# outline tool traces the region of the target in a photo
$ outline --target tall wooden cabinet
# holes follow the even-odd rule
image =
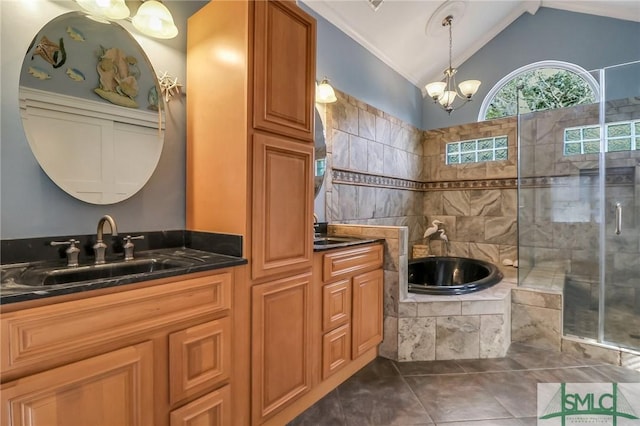
[[[311,364],[305,339],[310,325],[311,272],[313,253],[313,120],[315,88],[315,20],[291,1],[269,0],[265,1],[212,1],[191,17],[188,22],[187,69],[187,229],[238,234],[244,237],[244,256],[249,262],[250,279],[248,285],[234,293],[234,339],[247,345],[234,345],[234,362],[244,363],[251,376],[232,378],[233,424],[248,424],[247,413],[251,413],[250,424],[262,424],[308,391],[311,385]],[[252,353],[246,359],[239,353],[249,349]]]

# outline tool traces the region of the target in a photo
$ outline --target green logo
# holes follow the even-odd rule
[[[613,425],[617,425],[618,418],[622,418],[634,420],[639,419],[631,405],[620,390],[617,383],[612,383],[610,393],[608,389],[604,391],[600,388],[594,391],[572,392],[567,391],[566,383],[561,383],[559,388],[545,408],[539,419],[544,420],[555,418],[560,418],[562,426],[565,426],[567,418],[571,417],[580,416],[584,423],[594,423],[594,416],[605,416],[609,417]],[[581,384],[576,386],[583,388],[588,387],[593,384]],[[575,417],[571,422],[573,424],[580,423]]]

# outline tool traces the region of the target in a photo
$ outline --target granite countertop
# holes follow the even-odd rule
[[[348,236],[330,235],[322,235],[314,239],[314,252],[330,250],[339,248],[343,248],[380,242],[384,242],[384,239],[380,238],[368,238]]]
[[[172,262],[172,267],[165,269],[151,268],[151,271],[68,283],[33,285],[19,283],[27,277],[38,276],[38,271],[54,271],[63,273],[73,271],[88,271],[101,267],[87,264],[74,268],[70,268],[60,261],[47,261],[2,265],[0,269],[2,276],[0,283],[0,304],[5,304],[56,296],[118,286],[152,280],[247,264],[247,259],[188,248],[169,248],[164,249],[150,250],[136,253],[134,262],[153,262],[157,263]],[[119,258],[107,258],[107,266],[111,264],[123,265],[128,263]]]

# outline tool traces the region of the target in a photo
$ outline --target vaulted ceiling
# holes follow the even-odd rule
[[[453,15],[453,67],[459,66],[525,12],[534,14],[541,6],[640,22],[640,1],[588,0],[468,0],[464,1],[450,0],[446,1],[436,0],[299,0],[351,37],[389,66],[418,87],[422,89],[427,82],[441,79],[443,70],[448,67],[448,29],[442,26],[442,20],[448,15]]]

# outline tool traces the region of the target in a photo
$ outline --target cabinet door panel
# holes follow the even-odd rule
[[[351,358],[351,341],[350,337],[351,331],[349,323],[328,333],[323,336],[322,373],[323,380],[329,377],[347,364]]]
[[[383,319],[383,270],[376,270],[363,274],[359,275],[353,278],[353,313],[352,326],[353,330],[352,343],[352,354],[353,360],[382,341]]]
[[[48,371],[27,377],[2,385],[2,425],[23,426],[78,426],[82,425],[103,426],[127,426],[154,425],[153,406],[153,344],[149,341]]]
[[[259,424],[264,419],[274,414],[310,389],[311,383],[310,352],[310,315],[311,303],[310,296],[311,274],[308,273],[260,285],[255,285],[252,289],[252,407],[254,424]]]
[[[231,330],[230,319],[227,317],[173,333],[169,337],[170,381],[170,402],[174,404],[184,399],[209,388],[213,389],[218,384],[229,378],[231,365]]]
[[[315,77],[315,51],[316,27],[315,20],[296,6],[294,1],[255,1],[254,69],[254,127],[311,142],[313,138],[313,117]]]
[[[325,333],[339,326],[349,322],[351,315],[351,285],[350,280],[344,280],[323,286],[322,314],[323,330]]]
[[[170,426],[231,426],[231,395],[229,386],[226,386],[216,391],[208,394],[190,403],[185,406],[171,412],[170,419]]]
[[[282,138],[258,134],[254,134],[252,234],[252,278],[256,279],[311,267],[313,248],[313,171],[312,167],[313,147],[297,143]]]

